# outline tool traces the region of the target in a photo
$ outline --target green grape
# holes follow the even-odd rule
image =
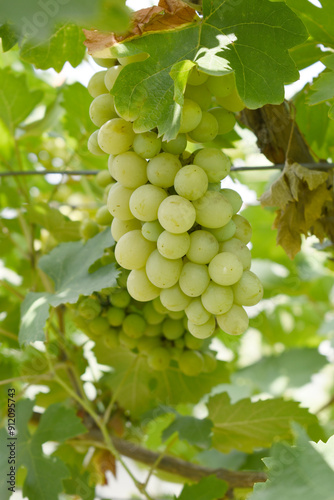
[[[157,219],[156,221],[146,222],[144,223],[141,230],[144,237],[146,239],[150,241],[157,242],[159,237],[164,230]]]
[[[241,277],[241,278],[237,283],[233,285],[234,300],[237,305],[251,306],[255,305],[262,299],[263,295],[263,287],[259,279],[252,271],[246,270]]]
[[[168,313],[168,309],[164,306],[163,305],[161,302],[160,296],[156,298],[152,301],[152,304],[156,311],[161,314],[166,314]]]
[[[206,310],[212,314],[217,315],[222,314],[226,312],[232,307],[233,301],[233,292],[231,287],[223,286],[217,284],[212,281],[207,288],[201,296],[202,303]]]
[[[87,218],[82,221],[80,225],[80,233],[81,237],[87,240],[93,237],[99,233],[99,228],[95,221],[92,220]]]
[[[113,220],[113,216],[110,213],[106,205],[104,205],[98,209],[95,215],[95,220],[98,224],[102,226],[106,226],[110,225]]]
[[[203,111],[207,111],[210,107],[212,102],[212,95],[211,93],[205,84],[198,86],[193,86],[187,85],[184,95],[184,97],[197,103]]]
[[[236,119],[234,114],[231,112],[225,109],[220,107],[216,107],[209,110],[209,113],[215,117],[217,121],[218,125],[218,135],[222,135],[232,131],[236,123]]]
[[[107,93],[108,91],[105,85],[104,80],[107,71],[99,71],[94,74],[90,79],[88,83],[87,89],[90,95],[94,98],[95,98],[100,95],[103,94]]]
[[[194,163],[202,168],[206,173],[208,177],[208,181],[211,183],[216,183],[223,179],[228,175],[230,171],[231,165],[230,159],[221,151],[217,149],[213,148],[205,148],[200,150],[195,154]]]
[[[196,165],[189,164],[180,169],[177,173],[174,180],[174,187],[177,194],[187,199],[192,201],[198,199],[204,195],[207,190],[208,186],[208,179],[205,171],[200,167]]]
[[[123,69],[121,65],[118,66],[114,66],[109,69],[105,72],[104,78],[104,82],[105,86],[109,92],[111,90],[121,70]]]
[[[239,211],[241,207],[243,202],[241,196],[235,191],[231,189],[225,188],[220,190],[220,191],[230,203],[232,207],[233,211],[233,214],[235,214]]]
[[[220,328],[226,333],[232,335],[239,335],[245,332],[249,325],[249,319],[246,312],[241,306],[234,304],[229,311],[224,314],[217,316],[217,321]]]
[[[117,117],[118,116],[115,110],[113,97],[108,93],[106,94],[102,94],[96,97],[92,102],[89,109],[89,115],[92,122],[98,127],[100,127],[109,120]]]
[[[228,240],[221,242],[219,250],[221,252],[230,252],[238,257],[242,264],[244,270],[249,270],[251,265],[251,253],[248,247],[240,240],[236,238],[232,238]]]
[[[113,183],[113,180],[108,170],[102,170],[100,171],[99,171],[95,178],[95,181],[98,186],[102,188],[104,188],[110,184]]]
[[[237,214],[232,217],[232,219],[236,226],[236,228],[235,237],[242,241],[243,243],[247,244],[251,239],[252,233],[252,229],[250,224],[247,220],[247,219]]]
[[[100,147],[98,143],[98,134],[99,130],[95,130],[90,136],[88,140],[87,147],[90,153],[94,154],[95,155],[104,155],[105,153]]]
[[[146,184],[137,188],[133,193],[130,199],[130,209],[132,214],[138,219],[145,222],[155,221],[158,217],[158,210],[163,200],[168,196],[165,190],[159,187],[150,184]],[[159,219],[160,224],[162,225],[160,221]]]
[[[148,278],[145,270],[143,268],[139,270],[132,270],[129,275],[127,281],[127,287],[128,291],[132,298],[140,302],[145,302],[154,299],[159,296],[160,292],[160,288],[154,286]]]
[[[117,278],[117,282],[118,286],[123,287],[121,288],[126,288],[128,275],[129,275],[129,271],[121,268],[120,270],[119,268],[119,274]]]
[[[110,325],[114,327],[121,326],[125,317],[125,312],[122,308],[116,307],[110,307],[107,312],[107,320]]]
[[[151,132],[145,132],[140,134],[136,134],[133,144],[133,148],[135,152],[141,157],[147,159],[153,158],[160,152],[162,143],[161,137],[160,139],[155,132],[149,131]]]
[[[124,332],[126,333],[126,335],[132,338],[139,338],[143,336],[146,328],[146,322],[144,318],[138,314],[132,313],[125,317],[122,327]]]
[[[180,356],[178,360],[179,367],[182,373],[188,376],[197,376],[203,371],[204,365],[204,359],[201,353],[195,350],[185,350]]]
[[[94,62],[98,65],[105,68],[109,68],[115,65],[117,60],[114,58],[101,58],[93,57]]]
[[[190,237],[188,232],[181,233],[177,234],[171,233],[167,231],[163,231],[159,236],[157,242],[157,247],[160,254],[164,257],[170,259],[177,259],[183,257],[187,252],[189,248],[190,244]]]
[[[118,308],[124,308],[128,307],[131,301],[131,297],[126,289],[121,289],[117,290],[113,290],[111,294],[109,296],[109,300],[111,305]]]
[[[183,309],[182,310],[176,311],[170,311],[168,312],[168,316],[172,319],[177,320],[182,319],[183,323],[185,317]],[[187,305],[189,302],[189,297],[185,296],[187,300]],[[178,286],[178,284],[174,285],[177,286]],[[186,295],[182,293],[184,292],[181,293],[184,295]],[[173,288],[172,286],[171,288]]]
[[[156,348],[161,346],[161,342],[160,338],[154,337],[142,337],[138,339],[137,346],[138,350],[142,353],[148,355]]]
[[[130,350],[134,349],[137,347],[138,339],[136,338],[132,338],[127,335],[126,334],[122,329],[119,334],[118,338],[120,345]]]
[[[189,249],[186,255],[189,260],[195,263],[200,264],[208,264],[217,254],[219,250],[219,244],[216,238],[210,232],[203,230],[198,230],[190,233],[190,244]]]
[[[107,348],[114,349],[118,347],[119,345],[118,332],[116,329],[112,328],[111,327],[105,335],[104,333],[102,340],[104,344]]]
[[[117,155],[128,151],[132,146],[135,135],[132,127],[132,123],[128,122],[121,118],[113,118],[102,125],[98,133],[98,143],[101,149],[108,154]]]
[[[186,331],[186,332],[184,336],[185,345],[188,349],[193,350],[200,350],[203,344],[203,340],[201,338],[197,338],[190,333],[190,331]],[[189,322],[188,320],[188,324],[189,326]]]
[[[107,204],[108,209],[112,216],[124,221],[126,221],[135,218],[130,210],[129,202],[134,190],[124,187],[121,183],[117,182],[110,188],[108,195]]]
[[[107,204],[107,202],[109,194],[110,189],[117,183],[115,182],[113,182],[109,184],[104,188],[104,191],[102,200],[104,204]]]
[[[147,176],[150,183],[156,186],[164,188],[168,188],[173,186],[175,176],[179,170],[182,166],[177,156],[173,155],[169,153],[160,153],[149,161],[147,168]]]
[[[174,346],[179,349],[182,350],[184,349],[185,345],[184,337],[183,337],[176,339],[174,342]]]
[[[205,291],[209,284],[210,280],[208,269],[206,265],[196,264],[191,262],[187,262],[183,266],[179,280],[179,285],[184,294],[190,297],[196,297],[201,295]]]
[[[148,364],[152,369],[160,371],[164,371],[169,367],[170,359],[170,355],[168,349],[167,349],[163,347],[156,347],[149,353],[148,358]]]
[[[161,323],[153,325],[151,324],[147,324],[144,334],[145,336],[150,337],[160,337],[161,333]]]
[[[113,239],[117,242],[123,235],[130,231],[137,230],[141,229],[141,224],[138,220],[133,218],[129,220],[121,220],[116,217],[115,217],[112,222],[111,227],[111,231]],[[131,217],[133,217],[132,215],[131,213]]]
[[[209,142],[214,140],[218,133],[218,123],[214,115],[208,112],[203,111],[201,120],[197,127],[192,130],[188,134],[191,139],[196,142],[203,143]]]
[[[230,94],[228,96],[224,97],[217,97],[217,102],[224,108],[230,111],[235,113],[239,112],[245,108],[245,104],[244,103],[241,99],[238,93],[236,88],[234,88]]]
[[[146,183],[148,179],[146,171],[147,167],[147,161],[132,151],[128,151],[114,157],[110,167],[112,177],[122,184],[125,187],[134,189]]]
[[[198,297],[191,300],[191,301],[185,309],[185,312],[188,319],[192,324],[198,325],[202,325],[208,321],[210,319],[211,315],[204,307],[200,298]]]
[[[109,325],[108,320],[104,317],[99,316],[95,318],[89,323],[89,329],[91,333],[95,336],[99,336],[104,334],[108,332],[109,330]]]
[[[169,141],[163,141],[162,144],[162,148],[164,152],[169,153],[174,155],[178,155],[182,154],[185,149],[187,145],[187,138],[186,134],[179,133],[176,138]]]
[[[184,330],[183,321],[181,320],[174,320],[170,318],[167,318],[163,321],[162,326],[162,332],[165,337],[169,340],[175,340],[183,336]]]
[[[163,322],[166,316],[165,314],[161,314],[157,312],[152,303],[153,302],[149,302],[147,303],[146,303],[142,310],[144,318],[148,324],[159,324]]]
[[[217,240],[219,242],[225,241],[232,238],[235,234],[236,230],[236,226],[233,220],[231,219],[228,223],[221,227],[217,228],[202,228],[212,233],[213,235]]]
[[[204,365],[203,372],[206,373],[211,373],[216,370],[217,365],[217,361],[213,353],[209,351],[207,351],[202,353],[204,360]]]
[[[171,195],[162,201],[158,210],[158,218],[160,223],[164,229],[172,233],[183,233],[189,230],[195,222],[196,216],[196,212],[194,207],[190,201],[178,195]]]
[[[141,54],[136,54],[128,56],[120,57],[118,57],[118,59],[119,63],[123,66],[136,62],[144,61],[149,56],[145,53],[139,53]]]
[[[101,311],[101,304],[96,300],[92,298],[88,297],[81,300],[78,306],[79,315],[88,320],[92,320],[98,316],[100,316],[99,315]]]
[[[167,288],[171,287],[176,284],[179,278],[182,268],[182,259],[167,259],[160,254],[158,250],[154,250],[150,255],[147,260],[146,265],[146,272],[149,279],[154,286],[161,288]]]
[[[187,84],[195,86],[198,86],[206,82],[209,76],[208,74],[201,72],[195,65],[190,72],[188,77]]]
[[[241,277],[243,273],[243,266],[241,262],[238,257],[234,254],[230,252],[222,252],[213,257],[208,267],[210,278],[216,283],[223,286],[228,286],[232,285],[238,281]]]
[[[188,320],[188,329],[192,338],[197,340],[201,340],[201,344],[199,344],[199,347],[190,347],[190,345],[198,345],[192,340],[189,345],[186,343],[187,347],[190,348],[199,349],[204,341],[202,340],[212,336],[216,328],[216,324],[214,316],[210,316],[209,320],[205,323],[201,325],[197,325]]]
[[[155,243],[144,238],[140,230],[134,230],[126,233],[117,242],[115,250],[115,257],[119,265],[124,268],[130,270],[136,269],[138,270],[144,267],[150,255],[156,247]]]
[[[196,222],[201,225],[208,228],[218,228],[228,223],[232,217],[232,208],[230,204],[221,193],[214,191],[207,191],[204,196],[193,202],[193,205],[196,211]]]
[[[183,349],[180,349],[175,346],[173,346],[168,349],[168,350],[170,354],[172,360],[178,361],[183,351]]]
[[[219,97],[224,97],[229,95],[235,87],[235,77],[233,72],[220,76],[209,76],[209,77],[206,83],[209,89],[214,96]]]
[[[202,111],[200,107],[196,102],[189,99],[184,99],[184,103],[181,114],[180,128],[179,131],[181,133],[187,133],[197,127],[201,120],[202,116]]]

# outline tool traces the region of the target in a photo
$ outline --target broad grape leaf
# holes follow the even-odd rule
[[[202,479],[198,483],[191,485],[185,485],[180,495],[174,500],[217,500],[223,498],[228,488],[228,484],[224,481],[213,475]]]
[[[210,398],[208,405],[209,413],[209,418],[214,422],[213,433],[213,446],[220,451],[225,452],[235,449],[246,452],[252,452],[254,448],[270,446],[275,439],[285,439],[291,437],[291,423],[293,420],[305,425],[311,425],[316,422],[316,417],[312,415],[305,408],[300,408],[298,403],[293,401],[285,401],[282,399],[270,399],[253,403],[250,399],[243,399],[232,405],[227,394],[223,393]]]
[[[301,70],[319,61],[324,55],[324,53],[317,42],[312,39],[309,39],[304,43],[291,49],[290,49],[289,53],[297,66],[298,70]]]
[[[18,38],[17,34],[13,28],[9,23],[5,23],[0,26],[0,35],[3,53],[9,50],[15,46],[18,40]]]
[[[92,99],[87,90],[82,84],[77,82],[63,88],[63,96],[62,107],[65,109],[66,113],[64,120],[65,129],[69,132],[70,135],[78,140],[84,135],[90,134],[96,129],[95,125],[91,122],[89,114],[89,109]]]
[[[255,484],[253,493],[249,498],[252,500],[276,500],[280,498],[288,498],[308,500],[313,500],[316,498],[323,500],[334,500],[333,483],[334,485],[334,472],[328,463],[329,454],[333,452],[333,439],[326,444],[316,444],[308,441],[308,437],[303,429],[294,423],[295,443],[294,447],[284,442],[275,444],[272,449],[270,457],[263,459],[268,469],[268,479],[266,483],[262,483]],[[330,461],[332,464],[332,457]]]
[[[80,221],[72,221],[57,210],[42,202],[39,202],[26,207],[29,223],[37,224],[48,230],[59,242],[65,242],[79,240],[80,238]]]
[[[110,39],[111,54],[116,57],[144,53],[148,55],[147,59],[125,66],[117,79],[112,91],[115,98],[115,105],[121,116],[134,122],[135,132],[142,132],[158,127],[159,134],[164,136],[167,140],[176,136],[179,127],[181,104],[174,101],[173,79],[171,75],[174,65],[186,60],[195,61],[201,70],[210,74],[219,75],[235,70],[238,93],[248,107],[256,108],[268,103],[278,104],[284,100],[284,83],[290,83],[298,78],[298,72],[288,53],[288,49],[306,40],[306,31],[298,17],[283,3],[273,3],[268,0],[239,0],[237,6],[234,0],[203,0],[203,18],[192,23],[182,25],[179,29],[145,34],[115,45],[115,39]],[[94,41],[91,35],[88,45],[94,47]]]
[[[208,448],[211,446],[211,432],[213,424],[208,418],[200,419],[190,416],[185,416],[176,414],[175,418],[171,424],[163,431],[162,436],[163,442],[176,432],[178,433],[180,440],[184,440],[193,445]]]
[[[329,116],[332,117],[334,106],[333,102],[334,96],[334,54],[327,56],[321,60],[325,65],[327,69],[322,72],[311,88],[314,92],[310,95],[309,100],[309,104],[312,105],[320,103],[326,101],[331,100],[331,107],[329,111]]]

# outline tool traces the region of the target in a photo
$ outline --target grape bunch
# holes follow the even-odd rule
[[[214,352],[209,349],[205,341],[193,337],[186,329],[186,317],[184,311],[172,312],[164,307],[158,297],[151,301],[145,303],[134,300],[129,294],[125,287],[107,289],[88,297],[81,297],[74,309],[74,320],[77,326],[82,330],[96,343],[101,343],[105,349],[114,349],[120,346],[147,357],[147,363],[153,370],[162,371],[167,369],[171,362],[184,374],[188,376],[196,376],[203,372],[211,372],[215,370],[217,364]]]
[[[233,129],[235,122],[235,113],[245,107],[237,93],[233,72],[219,77],[207,75],[194,68],[190,73],[186,89],[179,133],[173,141],[163,141],[154,130],[136,134],[131,123],[117,114],[110,92],[122,68],[121,64],[95,74],[89,82],[88,90],[94,98],[90,108],[91,119],[99,129],[89,138],[88,147],[93,154],[109,154],[108,170],[115,182],[109,188],[107,207],[113,217],[111,232],[116,243],[115,258],[120,266],[130,271],[127,281],[127,289],[132,298],[140,302],[150,302],[159,298],[164,308],[173,313],[185,312],[187,319],[187,329],[196,339],[207,339],[215,333],[217,323],[226,334],[239,335],[248,329],[249,319],[244,307],[257,304],[264,294],[260,279],[250,270],[251,254],[247,245],[251,237],[251,227],[247,220],[238,213],[242,204],[241,197],[235,191],[222,187],[221,181],[229,174],[231,165],[229,158],[219,149],[211,146],[215,139]],[[191,143],[201,145],[192,153],[185,148]]]

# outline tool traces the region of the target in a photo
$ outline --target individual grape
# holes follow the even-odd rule
[[[184,104],[182,109],[179,133],[187,133],[197,127],[201,120],[202,116],[202,111],[200,107],[196,102],[189,99],[184,99]]]
[[[138,314],[133,313],[126,315],[124,320],[122,326],[124,332],[128,337],[136,339],[143,336],[146,328],[146,322],[144,318]]]
[[[107,333],[103,335],[103,342],[106,347],[110,349],[114,349],[118,347],[119,345],[118,332],[116,329],[112,328],[110,328]]]
[[[190,244],[190,237],[188,232],[180,233],[179,234],[171,233],[167,231],[163,231],[159,236],[157,242],[157,247],[160,254],[164,257],[168,259],[178,259],[184,256],[187,252],[189,248]]]
[[[150,131],[139,134],[136,134],[133,144],[133,148],[135,152],[141,157],[147,159],[153,158],[160,152],[161,148],[162,140],[158,137],[156,133]]]
[[[179,349],[182,350],[183,350],[185,346],[184,337],[183,337],[176,339],[174,342],[174,346]]]
[[[239,305],[233,304],[230,310],[224,314],[217,316],[217,321],[220,328],[226,333],[232,335],[239,335],[245,332],[249,325],[249,319],[245,310]]]
[[[135,218],[130,210],[129,204],[131,196],[135,190],[124,187],[121,183],[117,182],[111,188],[108,193],[107,206],[110,213],[115,217],[121,220],[125,221]]]
[[[200,298],[196,298],[192,299],[188,306],[185,308],[185,312],[188,319],[192,324],[198,325],[202,325],[208,321],[210,319],[211,315],[204,307]]]
[[[163,347],[157,347],[151,351],[148,357],[148,364],[152,369],[160,371],[164,371],[169,367],[170,359],[170,355],[168,349],[167,349]]]
[[[215,237],[209,232],[204,230],[198,230],[190,233],[190,244],[189,249],[186,255],[189,260],[195,263],[200,264],[208,264],[214,257],[218,253],[219,249],[219,244]]]
[[[252,271],[246,270],[243,274],[241,278],[237,283],[233,285],[234,300],[237,305],[252,306],[258,303],[262,299],[263,295],[263,287],[259,279]]]
[[[141,54],[136,54],[128,56],[120,57],[118,57],[118,59],[119,63],[123,66],[125,66],[132,63],[137,62],[143,61],[143,60],[147,59],[148,55],[145,53],[139,53]]]
[[[231,238],[230,240],[224,241],[220,243],[219,252],[230,252],[238,257],[242,264],[244,270],[249,270],[251,265],[251,253],[248,247],[240,240],[236,238]]]
[[[125,317],[125,313],[124,309],[117,307],[109,307],[108,311],[107,312],[107,320],[110,325],[114,327],[121,326],[123,322]]]
[[[147,182],[147,175],[146,171],[147,167],[147,161],[132,151],[128,151],[118,155],[113,158],[110,169],[112,177],[122,184],[125,187],[135,189]]]
[[[232,217],[232,208],[230,204],[221,193],[214,191],[207,191],[204,196],[193,202],[193,205],[196,211],[196,222],[201,225],[208,228],[218,228],[228,223]]]
[[[197,103],[203,111],[207,111],[210,107],[212,102],[212,95],[205,84],[198,86],[187,86],[184,95],[184,97]]]
[[[225,188],[220,190],[220,191],[230,203],[232,205],[233,213],[234,214],[236,214],[240,209],[242,205],[242,199],[240,195],[235,191],[231,189]]]
[[[181,355],[183,351],[183,349],[180,349],[175,346],[173,346],[168,348],[172,361],[173,360],[177,361]]]
[[[209,77],[206,83],[209,89],[214,96],[219,97],[224,97],[230,95],[232,91],[235,87],[235,77],[233,72],[220,76],[209,76]]]
[[[88,140],[87,147],[90,153],[91,153],[95,155],[104,155],[105,153],[100,147],[98,143],[98,136],[99,130],[95,130],[90,136]]]
[[[196,165],[189,164],[180,169],[176,174],[174,181],[174,187],[176,192],[181,196],[187,199],[192,201],[197,199],[203,196],[207,190],[208,186],[208,179],[206,174],[204,170],[200,167]]]
[[[200,374],[203,370],[204,366],[204,361],[203,357],[200,352],[193,350],[185,350],[180,356],[178,360],[179,367],[182,373],[188,376],[196,376]]]
[[[163,305],[161,301],[161,297],[159,296],[152,301],[152,304],[156,311],[161,314],[166,314],[169,312],[167,308]],[[160,291],[163,292],[163,290]]]
[[[181,320],[174,320],[170,318],[166,318],[162,324],[162,332],[165,337],[169,340],[175,340],[180,337],[183,336],[184,330],[183,321]]]
[[[232,131],[236,123],[236,119],[234,114],[231,112],[225,109],[220,107],[216,107],[209,110],[210,114],[211,114],[216,118],[218,125],[218,135],[222,135]]]
[[[117,61],[116,58],[109,58],[105,57],[103,58],[93,57],[94,62],[98,65],[105,68],[109,68],[115,65]]]
[[[192,337],[198,339],[204,339],[208,338],[213,335],[214,332],[216,327],[216,324],[214,316],[210,316],[207,322],[203,323],[205,324],[198,325],[188,320],[188,329]],[[186,341],[187,348],[192,348],[187,343]],[[197,347],[193,347],[194,349],[199,348]],[[194,345],[196,345],[195,342]]]
[[[107,71],[103,70],[105,71],[100,71],[95,73],[90,79],[88,83],[87,89],[90,95],[94,98],[102,94],[104,94],[108,92],[108,90],[105,85],[104,80]]]
[[[95,221],[92,220],[87,218],[82,221],[80,225],[80,233],[81,237],[87,240],[93,237],[99,233],[99,228]]]
[[[190,72],[187,80],[187,84],[195,86],[198,86],[206,82],[209,76],[208,74],[201,72],[195,65]]]
[[[102,170],[100,171],[99,171],[95,178],[95,181],[98,186],[102,188],[104,188],[114,182],[108,170]]]
[[[162,144],[162,148],[164,152],[169,153],[174,155],[178,155],[182,154],[185,149],[187,145],[187,138],[186,134],[182,133],[179,133],[175,139],[168,141],[163,141]]]
[[[216,183],[223,179],[228,175],[230,171],[231,165],[229,158],[221,151],[217,149],[213,148],[205,148],[198,151],[195,156],[193,163],[201,167],[206,173],[208,177],[208,181],[212,183]]]
[[[164,231],[158,220],[154,220],[156,221],[146,222],[144,223],[141,230],[144,237],[145,238],[150,241],[157,242],[159,237]]]
[[[192,350],[200,350],[203,344],[203,340],[199,338],[197,338],[190,333],[190,331],[186,331],[185,335],[184,336],[185,347]],[[189,322],[188,320],[188,324],[189,326]]]
[[[161,342],[159,338],[155,337],[142,337],[138,339],[137,346],[136,346],[139,351],[140,352],[144,354],[149,355],[152,351],[154,349],[158,347],[161,347]]]
[[[190,262],[184,264],[181,272],[179,280],[179,285],[181,289],[184,293],[190,297],[196,297],[201,295],[205,291],[209,284],[210,280],[208,269],[206,265],[197,264]]]
[[[195,222],[196,216],[196,212],[194,207],[190,201],[178,195],[171,195],[162,201],[159,207],[158,214],[159,223],[164,227],[164,229],[172,233],[183,233],[189,230]]]
[[[95,318],[90,322],[88,327],[91,333],[95,336],[99,336],[104,334],[108,332],[109,330],[109,324],[107,319],[103,317],[99,316]]]
[[[129,203],[131,212],[136,218],[142,221],[148,222],[156,220],[158,217],[158,210],[163,202],[168,196],[165,190],[159,187],[147,184],[137,188],[133,193],[130,199],[130,203]],[[159,219],[160,224],[163,225]]]
[[[161,333],[161,325],[159,324],[154,325],[150,324],[149,323],[146,327],[144,335],[148,337],[160,337]]]
[[[233,220],[231,219],[228,223],[221,227],[217,228],[202,228],[207,230],[213,234],[213,235],[217,240],[219,242],[225,241],[232,238],[234,235],[236,230],[236,226]]]
[[[166,316],[165,314],[161,314],[156,311],[152,303],[153,302],[147,302],[143,308],[142,310],[144,318],[148,324],[160,324],[164,320]]]
[[[145,269],[131,271],[128,277],[127,282],[127,288],[130,295],[137,301],[144,302],[155,299],[160,293],[160,289],[152,284],[148,278]]]
[[[115,307],[121,308],[125,308],[128,307],[131,301],[131,297],[126,289],[122,288],[114,291],[110,294],[109,299],[111,305]]]
[[[238,281],[241,277],[243,273],[243,266],[241,262],[237,256],[232,253],[228,252],[223,252],[217,254],[211,261],[208,266],[209,274],[212,280],[216,283],[223,286],[228,286],[232,285]]]
[[[100,207],[96,213],[95,216],[95,220],[98,224],[102,226],[106,226],[110,225],[113,220],[113,216],[110,213],[106,205],[105,205],[101,207]]]
[[[202,143],[209,142],[214,140],[218,133],[218,123],[214,115],[208,112],[203,111],[201,120],[197,127],[188,133],[189,137],[194,141]]]
[[[101,304],[96,300],[92,298],[88,297],[80,301],[79,305],[78,306],[79,315],[88,320],[93,320],[94,318],[98,317],[101,311]]]
[[[105,86],[109,92],[111,90],[121,70],[123,69],[121,65],[118,66],[114,66],[109,69],[105,72],[104,78],[104,82]]]
[[[150,183],[154,185],[159,187],[166,188],[173,186],[175,176],[179,170],[182,166],[177,156],[167,153],[159,154],[149,161],[147,168],[147,176]]]
[[[188,305],[191,299],[181,289],[177,282],[174,286],[161,290],[160,297],[161,302],[164,307],[169,311],[178,312],[183,312]]]
[[[233,303],[233,292],[231,287],[222,286],[215,283],[212,281],[204,292],[201,297],[202,303],[206,310],[215,315],[223,314],[228,311],[231,307]]]
[[[181,319],[184,321],[185,317],[183,309],[182,310],[176,311],[170,311],[168,312],[168,316],[172,319],[178,320]],[[187,299],[187,303],[189,303],[189,297],[185,296],[188,300]],[[178,284],[174,285],[177,286],[178,286]],[[173,288],[172,286],[171,288]]]
[[[121,330],[118,337],[120,345],[130,350],[135,349],[137,345],[138,341],[138,339],[136,338],[132,338],[127,335],[126,334],[123,330]]]
[[[100,127],[109,120],[118,116],[115,110],[113,97],[108,93],[106,94],[102,94],[96,97],[92,102],[89,109],[89,115],[92,122],[98,127]]]
[[[224,108],[230,111],[235,113],[239,112],[245,108],[245,104],[244,103],[241,99],[238,93],[236,88],[234,88],[230,94],[228,96],[224,97],[219,97],[217,98],[217,102]]]
[[[202,353],[204,359],[204,363],[203,372],[206,373],[211,373],[216,370],[217,365],[217,361],[213,353],[209,351],[207,351]]]
[[[116,217],[115,217],[112,222],[111,227],[111,231],[113,239],[117,242],[123,235],[130,231],[138,229],[141,229],[141,224],[138,220],[133,218],[129,220],[122,220]],[[131,217],[133,217],[132,215],[131,213]]]
[[[140,230],[133,230],[123,235],[118,241],[115,250],[115,258],[120,266],[126,269],[133,270],[138,270],[144,267],[149,257],[156,247],[155,243],[144,238]]]
[[[251,239],[252,233],[252,229],[250,224],[247,220],[247,219],[240,215],[236,214],[232,218],[236,226],[236,228],[235,237],[239,239],[244,243],[247,244]]]
[[[105,152],[109,154],[116,155],[123,153],[129,150],[133,143],[135,135],[131,123],[126,121],[121,118],[113,118],[102,125],[98,133],[98,143],[101,149]]]
[[[179,278],[182,268],[182,259],[167,259],[160,254],[158,250],[154,250],[151,254],[147,260],[146,265],[146,272],[149,279],[154,285],[160,288],[167,288],[171,287],[176,284]]]

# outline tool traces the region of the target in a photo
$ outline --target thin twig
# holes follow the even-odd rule
[[[0,334],[4,336],[12,339],[16,341],[18,341],[17,335],[2,328],[0,328]]]
[[[21,300],[24,300],[25,297],[13,287],[10,284],[3,280],[0,280],[0,286],[2,286],[15,295]]]

